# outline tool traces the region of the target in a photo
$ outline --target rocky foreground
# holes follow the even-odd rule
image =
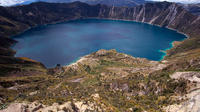
[[[159,112],[163,111],[172,112],[196,112],[200,111],[199,105],[200,101],[199,99],[200,95],[200,82],[199,61],[198,57],[200,54],[199,50],[178,55],[182,58],[168,58],[160,62],[145,60],[147,59],[137,58],[124,54],[118,52],[114,50],[99,50],[99,51],[83,57],[75,63],[68,66],[52,68],[48,70],[47,74],[18,77],[1,77],[0,82],[0,91],[1,98],[0,100],[1,108],[0,112],[86,112],[90,111],[103,112],[143,112],[148,111]],[[185,56],[188,58],[183,58]]]

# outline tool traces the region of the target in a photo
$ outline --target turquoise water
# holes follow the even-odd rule
[[[146,58],[150,60],[154,60],[158,61],[166,54],[160,51],[172,47],[170,43],[174,41],[178,41],[182,40],[186,38],[186,36],[176,32],[168,29],[141,23],[134,22],[128,21],[110,20],[90,19],[85,19],[83,20],[78,20],[60,23],[58,24],[40,26],[29,30],[17,36],[12,37],[19,42],[13,47],[17,52],[16,57],[27,57],[41,62],[48,67],[53,67],[57,64],[66,65],[76,60],[80,57],[91,53],[96,51],[100,49],[115,49],[119,52],[125,53],[131,55],[135,57],[139,57]]]

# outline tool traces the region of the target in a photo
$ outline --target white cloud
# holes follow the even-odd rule
[[[187,3],[200,3],[200,0],[145,0],[148,1],[165,1],[174,2]]]
[[[0,0],[0,5],[7,6],[13,5],[24,2],[23,0]]]

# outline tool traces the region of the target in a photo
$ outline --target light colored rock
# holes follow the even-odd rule
[[[6,109],[2,110],[0,110],[0,112],[50,112],[48,111],[57,112],[65,112],[67,110],[70,112],[87,112],[88,110],[91,111],[98,112],[96,111],[101,112],[103,111],[97,106],[98,105],[94,102],[90,102],[80,101],[73,100],[75,101],[73,103],[69,101],[70,102],[66,102],[63,104],[59,105],[58,103],[54,103],[54,104],[50,106],[48,105],[43,105],[40,103],[35,102],[31,103],[23,102],[25,103],[13,103],[9,105]],[[99,96],[98,94],[94,94],[93,97],[98,98],[99,98]],[[74,109],[74,105],[75,107],[77,109]]]
[[[190,92],[181,98],[187,100],[185,101],[180,104],[171,105],[165,108],[164,110],[166,110],[168,112],[200,112],[200,84],[199,86],[200,80],[200,74],[199,72],[195,72],[189,71],[191,72],[177,72],[171,75],[170,77],[174,79],[179,79],[184,78],[182,79],[188,80],[192,82],[196,82],[197,83],[196,87],[191,88]]]
[[[30,96],[35,95],[39,92],[37,91],[29,93]]]
[[[184,102],[179,105],[178,104],[172,105],[169,106],[165,108],[166,112],[200,112],[200,90],[196,90],[198,91],[194,91],[186,95],[186,98],[190,99]]]
[[[100,98],[99,94],[93,94],[92,97],[95,98]]]
[[[174,79],[178,79],[183,78],[192,82],[196,82],[200,83],[200,72],[177,72],[173,74],[170,76],[170,77]]]
[[[98,56],[102,56],[107,54],[106,53],[109,51],[103,49],[96,52],[97,57]]]
[[[0,112],[25,112],[25,105],[21,103],[14,103],[12,104],[11,104],[8,106],[9,107],[3,110],[0,110]]]
[[[60,112],[66,112],[63,110],[59,110],[61,111],[57,111]]]
[[[85,78],[79,78],[71,80],[71,82],[80,82]]]

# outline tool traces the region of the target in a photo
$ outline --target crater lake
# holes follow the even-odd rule
[[[180,41],[186,38],[186,36],[175,31],[160,27],[147,24],[130,21],[113,20],[95,19],[79,19],[81,20],[76,20],[55,24],[39,26],[31,29],[19,35],[11,37],[18,41],[12,48],[17,51],[15,57],[27,57],[38,61],[43,63],[47,67],[54,67],[58,64],[67,65],[77,60],[81,57],[101,49],[115,49],[119,52],[125,53],[137,57],[146,58],[152,60],[158,61],[162,59],[166,54],[161,51],[171,48],[173,41]]]

